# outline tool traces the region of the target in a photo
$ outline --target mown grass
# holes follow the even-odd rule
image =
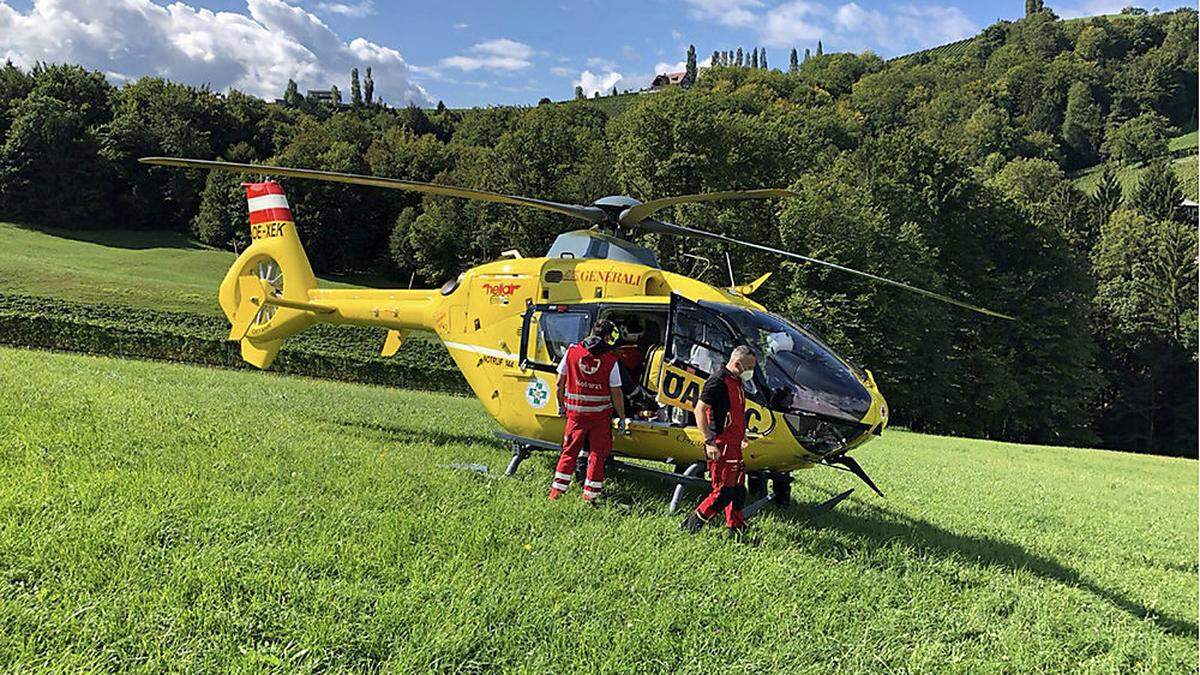
[[[236,257],[233,253],[198,245],[179,233],[114,230],[75,232],[45,228],[36,229],[0,222],[0,292],[53,298],[88,303],[119,304],[162,311],[182,311],[208,315],[221,315],[217,300],[217,287]],[[350,287],[346,284],[324,280],[322,286]]]
[[[1194,200],[1200,199],[1200,157],[1193,155],[1175,159],[1170,161],[1171,166],[1180,183],[1185,197]],[[1117,178],[1122,187],[1127,199],[1131,197],[1142,174],[1146,168],[1145,164],[1135,166],[1123,166],[1117,170]],[[1097,165],[1072,175],[1072,181],[1076,187],[1088,194],[1093,193],[1101,175],[1102,165]]]
[[[882,500],[861,489],[829,515],[809,517],[798,507],[754,520],[762,540],[757,547],[730,542],[714,529],[689,539],[665,513],[665,486],[618,475],[607,484],[613,499],[630,507],[592,510],[575,499],[545,502],[549,459],[535,456],[513,479],[496,478],[509,454],[489,437],[494,427],[473,399],[255,373],[2,349],[0,361],[0,670],[122,669],[212,671],[296,670],[702,672],[1002,671],[1181,672],[1197,662],[1197,464],[1190,460],[931,437],[892,431],[857,454],[889,496]],[[796,499],[815,502],[854,483],[847,474],[813,471],[801,474]],[[488,464],[489,476],[441,466],[466,461]]]

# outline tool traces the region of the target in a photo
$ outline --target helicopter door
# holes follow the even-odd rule
[[[698,400],[704,380],[724,364],[733,348],[738,344],[733,330],[719,314],[679,295],[673,294],[671,298],[669,327],[657,395],[658,403],[691,411]]]
[[[587,337],[593,322],[593,309],[575,306],[559,305],[536,305],[527,310],[524,317],[521,338],[521,367],[555,374],[557,365],[569,347]]]

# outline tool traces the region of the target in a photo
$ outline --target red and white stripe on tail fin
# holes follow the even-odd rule
[[[259,183],[242,183],[246,188],[249,214],[251,239],[255,239],[282,236],[285,225],[294,222],[290,207],[282,188],[278,183],[271,181]]]

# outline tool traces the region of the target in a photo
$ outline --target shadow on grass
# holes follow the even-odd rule
[[[185,233],[159,230],[133,230],[111,229],[89,230],[73,230],[51,227],[43,227],[28,225],[17,225],[22,229],[42,233],[54,237],[95,244],[108,247],[135,250],[141,250],[157,248],[167,248],[201,250],[207,248],[190,239]]]
[[[1015,571],[1026,570],[1044,579],[1082,589],[1122,610],[1137,619],[1150,619],[1161,629],[1172,635],[1196,639],[1197,624],[1188,620],[1160,615],[1117,591],[1103,587],[1085,578],[1076,570],[1056,560],[1033,553],[1019,545],[995,538],[952,533],[927,521],[907,516],[884,507],[857,501],[853,512],[835,510],[814,515],[797,506],[784,510],[769,511],[773,518],[795,525],[787,533],[794,543],[811,549],[819,556],[828,552],[813,548],[811,538],[804,536],[802,530],[829,530],[852,536],[867,546],[883,547],[900,540],[924,553],[949,559],[954,558],[980,565],[1000,567]]]
[[[425,427],[366,421],[352,421],[341,419],[326,419],[320,421],[333,424],[358,434],[372,436],[383,440],[409,443],[414,442],[427,442],[439,445],[450,444],[466,444],[470,445],[481,444],[498,447],[500,442],[488,432],[477,432],[447,429],[433,429]]]

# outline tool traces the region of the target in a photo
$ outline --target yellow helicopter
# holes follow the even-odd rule
[[[703,382],[738,343],[754,347],[760,363],[747,387],[748,445],[745,456],[753,513],[771,500],[782,506],[790,502],[791,471],[821,465],[851,471],[882,497],[882,493],[848,452],[880,434],[888,424],[889,409],[870,372],[848,363],[812,332],[770,312],[750,297],[771,275],[723,289],[661,268],[653,252],[624,238],[637,231],[704,239],[748,247],[862,276],[993,317],[1012,318],[956,299],[837,264],[652,218],[659,210],[682,203],[798,196],[784,189],[767,189],[686,195],[642,202],[625,196],[608,196],[584,206],[444,185],[344,173],[205,160],[149,157],[143,163],[399,189],[534,208],[579,220],[591,227],[560,234],[544,257],[526,257],[509,250],[497,260],[471,268],[437,290],[319,289],[282,190],[275,182],[247,183],[252,243],[239,255],[219,287],[219,302],[231,325],[229,339],[239,341],[243,360],[259,368],[268,368],[285,339],[319,322],[387,328],[381,354],[394,355],[410,331],[430,331],[440,338],[481,403],[505,431],[496,435],[512,444],[513,457],[506,471],[510,476],[533,450],[559,450],[565,420],[556,403],[556,365],[569,345],[584,339],[595,320],[608,319],[625,328],[627,347],[636,351],[640,364],[631,375],[636,383],[628,432],[614,437],[614,465],[666,477],[677,484],[670,509],[677,507],[684,485],[705,485],[702,442],[691,415]],[[665,461],[674,471],[660,471],[615,457]],[[819,507],[828,509],[851,493],[849,489]]]

